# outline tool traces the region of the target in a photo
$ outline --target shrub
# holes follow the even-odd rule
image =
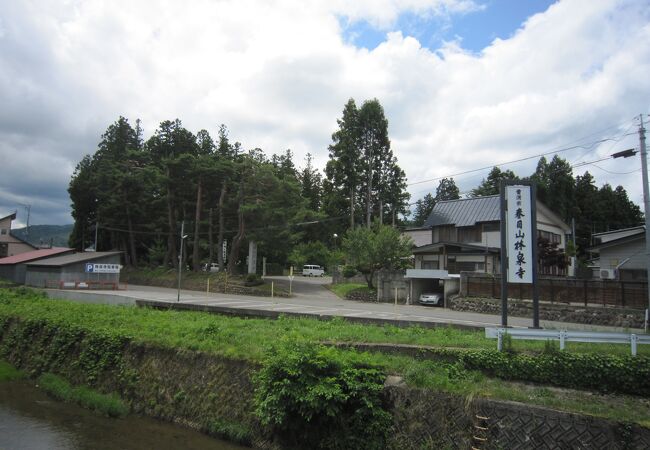
[[[350,278],[356,275],[357,271],[355,267],[349,265],[345,265],[342,270],[342,276],[346,278]]]
[[[547,352],[537,355],[515,354],[490,350],[466,351],[460,358],[466,369],[483,371],[487,374],[504,379],[528,381],[572,388],[589,389],[605,392],[617,392],[635,395],[650,396],[650,358],[643,356],[623,356],[592,354],[576,354],[561,352]]]
[[[385,375],[380,369],[357,363],[344,358],[341,353],[334,349],[314,344],[289,342],[282,345],[272,351],[255,377],[256,389],[255,397],[256,413],[263,424],[269,426],[282,445],[287,448],[382,449],[384,445],[392,417],[383,407],[381,397]]]
[[[252,274],[247,274],[245,278],[245,286],[256,286],[264,284],[264,282],[260,276],[254,273],[250,273]]]

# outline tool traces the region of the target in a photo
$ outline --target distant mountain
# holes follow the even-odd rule
[[[12,229],[11,234],[36,246],[43,245],[49,245],[51,239],[54,247],[67,247],[69,237],[73,229],[73,224],[68,225],[31,225],[29,228],[29,232],[27,234],[27,228]]]

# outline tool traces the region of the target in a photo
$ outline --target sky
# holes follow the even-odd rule
[[[574,176],[589,171],[600,184],[623,185],[634,202],[643,205],[639,157],[593,162],[621,150],[638,147],[638,117],[650,113],[650,0],[527,0],[207,0],[139,2],[128,0],[26,0],[0,2],[0,217],[18,211],[17,227],[26,223],[26,204],[31,206],[30,224],[63,224],[72,222],[67,188],[74,168],[84,155],[94,153],[104,130],[122,114],[133,123],[140,117],[147,139],[163,120],[179,118],[193,133],[205,128],[215,137],[220,123],[228,125],[231,141],[239,141],[245,149],[260,147],[269,155],[291,149],[300,168],[307,153],[314,155],[316,167],[323,168],[328,158],[328,146],[347,99],[354,98],[358,105],[376,97],[386,110],[392,149],[406,173],[413,202],[436,189],[440,177],[453,176],[462,193],[478,185],[494,164],[523,176],[531,174],[541,153],[550,160],[555,152],[575,166]]]

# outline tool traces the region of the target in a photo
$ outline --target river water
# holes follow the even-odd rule
[[[0,382],[0,450],[115,450],[141,450],[145,449],[168,450],[182,449],[187,450],[240,450],[245,448],[230,443],[218,440],[190,430],[154,420],[135,416],[121,419],[106,418],[75,405],[55,401],[29,382]]]

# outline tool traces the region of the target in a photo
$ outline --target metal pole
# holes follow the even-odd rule
[[[177,302],[180,302],[181,278],[182,273],[183,257],[183,252],[184,230],[184,221],[182,221],[180,239],[180,251],[178,265],[178,283],[177,298]]]
[[[532,275],[533,289],[533,328],[540,328],[539,321],[539,299],[538,276],[537,243],[537,219],[536,196],[536,184],[532,182],[531,189],[531,230],[533,234],[531,239],[532,247],[532,267],[533,271]]]
[[[645,129],[643,125],[643,116],[641,113],[639,117],[640,121],[639,132],[642,172],[644,205],[645,225],[646,262],[647,283],[648,295],[648,310],[650,310],[650,221],[649,217],[650,213],[650,197],[648,185],[648,178],[647,157],[645,137]],[[646,319],[645,327],[645,331],[648,332],[648,322]]]
[[[575,218],[572,218],[572,233],[573,251],[573,255],[571,258],[571,266],[573,270],[573,275],[575,278],[576,274],[576,257],[575,255],[577,250],[576,241],[575,220]]]
[[[507,327],[507,308],[508,304],[507,299],[507,252],[506,223],[506,209],[505,188],[506,184],[504,179],[500,184],[500,211],[501,221],[500,225],[501,237],[500,265],[501,273],[501,298],[502,318],[501,323],[502,327]]]

